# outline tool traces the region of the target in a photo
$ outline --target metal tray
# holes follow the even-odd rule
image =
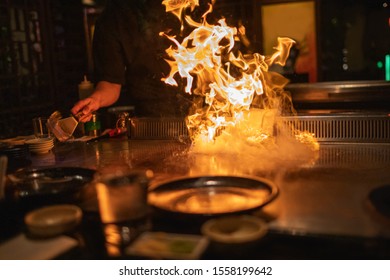
[[[158,186],[149,192],[148,200],[151,205],[156,208],[167,212],[192,215],[202,215],[210,216],[226,214],[233,214],[248,212],[259,208],[269,203],[277,196],[278,190],[275,184],[264,179],[249,177],[223,176],[206,176],[204,177],[189,177],[165,183]]]
[[[62,195],[70,193],[80,192],[84,185],[92,181],[95,171],[90,169],[71,167],[58,167],[54,168],[30,169],[32,168],[21,169],[12,174],[8,174],[8,181],[7,186],[13,195],[13,196],[21,198],[25,197],[38,197],[50,195]]]

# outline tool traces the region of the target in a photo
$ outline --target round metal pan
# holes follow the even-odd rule
[[[149,192],[148,200],[151,205],[156,208],[167,212],[190,215],[205,216],[210,216],[228,214],[237,214],[252,211],[264,206],[273,200],[278,195],[278,189],[275,184],[265,179],[249,177],[227,176],[207,176],[203,177],[189,177],[161,184]]]
[[[75,203],[81,196],[86,187],[93,179],[95,172],[94,170],[74,167],[56,167],[54,168],[38,168],[40,169],[30,168],[21,169],[13,173],[8,175],[8,177],[6,189],[7,197],[12,200],[18,201],[27,206],[39,206],[57,203]]]

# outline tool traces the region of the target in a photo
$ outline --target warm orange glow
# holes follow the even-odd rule
[[[199,6],[199,1],[197,0],[165,0],[161,3],[166,6],[166,12],[170,12],[177,16],[180,21],[181,19],[181,18],[183,10],[189,7],[190,7],[192,11],[197,6]]]
[[[182,15],[184,10],[190,7],[192,12],[196,6],[199,6],[199,1],[197,0],[165,0],[161,3],[166,6],[166,12],[170,12],[176,16],[181,22],[182,20]],[[182,23],[181,29],[182,31],[184,27]]]
[[[268,72],[269,65],[277,63],[283,66],[288,57],[290,48],[295,42],[289,38],[278,38],[278,45],[271,56],[267,57],[257,53],[251,54],[242,54],[234,45],[239,39],[237,28],[228,26],[225,20],[221,19],[214,25],[207,22],[207,17],[212,11],[212,4],[203,16],[201,22],[196,22],[188,15],[182,15],[187,8],[193,9],[198,5],[198,1],[164,1],[166,11],[174,13],[182,22],[182,28],[185,24],[193,31],[181,41],[176,37],[163,33],[159,35],[165,36],[174,43],[166,51],[169,58],[167,62],[170,66],[170,74],[161,80],[173,86],[178,86],[177,79],[182,77],[186,82],[185,92],[198,96],[186,120],[194,145],[203,145],[207,143],[215,143],[217,138],[234,134],[233,138],[244,137],[248,145],[267,142],[273,134],[276,117],[287,110],[290,115],[294,113],[290,96],[283,89],[288,80],[276,73]],[[263,122],[265,116],[268,122]],[[239,30],[244,30],[242,25]]]

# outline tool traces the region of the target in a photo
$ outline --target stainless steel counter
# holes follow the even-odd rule
[[[128,166],[134,169],[151,169],[154,173],[154,178],[151,183],[151,188],[163,182],[184,176],[213,175],[219,174],[260,176],[271,180],[280,188],[279,196],[271,203],[253,214],[269,219],[270,230],[289,235],[313,235],[379,238],[390,239],[390,219],[376,211],[369,201],[368,196],[373,189],[390,184],[390,144],[384,143],[371,144],[347,143],[321,143],[317,159],[309,164],[291,164],[286,167],[281,164],[268,165],[260,158],[255,159],[256,164],[249,166],[239,159],[244,155],[220,154],[215,155],[189,152],[190,145],[171,140],[130,140],[126,139],[113,139],[87,144],[79,142],[71,143],[58,143],[50,154],[32,157],[32,167],[61,166],[85,167],[99,170],[113,167]]]

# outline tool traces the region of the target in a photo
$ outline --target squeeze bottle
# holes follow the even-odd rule
[[[94,89],[94,85],[88,80],[87,79],[86,75],[84,75],[84,80],[78,85],[79,99],[84,99],[90,96],[92,93]]]

